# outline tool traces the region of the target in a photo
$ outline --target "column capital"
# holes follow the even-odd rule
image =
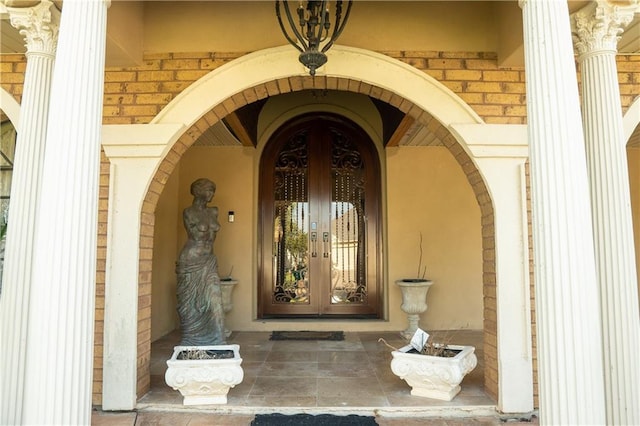
[[[606,0],[596,0],[574,13],[571,17],[572,33],[575,47],[580,60],[589,55],[597,53],[608,52],[616,53],[617,49],[617,44],[624,29],[633,19],[635,12],[639,10],[638,0],[631,0],[619,2],[613,4]]]
[[[31,7],[6,7],[7,12],[9,13],[11,25],[19,30],[20,34],[25,38],[27,50],[27,56],[32,53],[44,54],[54,56],[56,49],[60,19],[60,13],[54,4],[48,0],[44,0],[35,6]]]

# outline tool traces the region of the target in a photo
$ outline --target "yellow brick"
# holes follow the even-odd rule
[[[199,68],[200,60],[198,59],[166,59],[168,60],[163,60],[161,65],[161,69],[166,70],[185,70],[189,69],[193,70]]]
[[[518,105],[520,106],[507,106],[504,111],[505,115],[510,116],[525,116],[527,115],[527,111],[526,106],[522,105]]]
[[[24,62],[19,62],[14,64],[14,68],[13,71],[19,73],[25,73],[26,71],[26,61],[22,61]]]
[[[152,82],[130,82],[128,83],[123,83],[123,91],[127,93],[149,93],[158,92],[160,87],[160,83]]]
[[[414,67],[418,69],[424,69],[428,67],[428,64],[426,59],[422,58],[407,58],[402,60],[409,65]]]
[[[134,101],[134,95],[114,94],[104,94],[104,105],[125,104],[132,104]]]
[[[104,86],[104,90],[105,94],[109,93],[117,94],[121,94],[123,91],[124,87],[123,83],[105,83]]]
[[[619,84],[632,83],[634,74],[632,73],[618,73],[618,82]],[[638,74],[635,75],[638,76]]]
[[[621,95],[635,95],[640,94],[640,87],[636,85],[622,84],[624,85],[620,85],[620,91]]]
[[[129,117],[120,116],[116,117],[103,117],[103,124],[132,124],[132,119]]]
[[[9,73],[13,71],[13,64],[9,62],[0,62],[0,73]]]
[[[445,70],[445,79],[450,80],[474,81],[482,79],[482,71],[474,70]]]
[[[618,61],[617,66],[618,73],[619,72],[638,72],[640,71],[640,67],[638,63],[637,62],[627,61],[623,61],[625,62]]]
[[[156,59],[146,57],[142,65],[133,69],[135,69],[139,71],[146,70],[144,71],[159,70],[161,69],[162,60],[160,58]]]
[[[445,86],[451,90],[456,93],[461,93],[463,90],[463,82],[457,81],[450,81],[444,80],[446,81],[442,81],[442,82]]]
[[[509,81],[511,82],[516,81],[520,81],[520,71],[513,71],[491,70],[486,70],[482,72],[484,82],[485,81],[500,81],[504,82]]]
[[[494,59],[466,59],[464,62],[466,70],[467,69],[490,70],[497,69],[497,64]]]
[[[26,57],[22,54],[1,54],[0,59],[4,62],[17,62],[24,61]]]
[[[174,76],[174,70],[164,70],[166,71],[158,70],[150,70],[146,71],[137,71],[137,79],[139,82],[158,81],[169,81],[173,80]]]
[[[525,118],[516,116],[485,116],[484,119],[487,124],[526,124]]]
[[[435,79],[439,81],[442,81],[444,78],[444,72],[443,70],[439,70],[426,69],[424,72]]]
[[[460,98],[469,104],[479,104],[483,102],[483,97],[485,96],[481,93],[459,93]]]
[[[164,105],[171,101],[172,95],[168,93],[156,93],[154,94],[139,94],[135,96],[135,103],[139,105],[144,104],[157,104]]]
[[[176,81],[171,82],[165,82],[161,83],[159,91],[165,92],[176,93],[182,92],[184,90],[193,83],[190,81],[182,81],[180,82]]]
[[[195,81],[202,77],[203,76],[209,73],[209,71],[207,70],[190,70],[186,71],[176,71],[176,80],[183,81]]]
[[[121,107],[122,109],[122,114],[128,116],[155,116],[158,111],[158,107],[154,105],[126,105]]]
[[[16,73],[4,73],[0,74],[0,83],[6,84],[23,83],[24,81],[24,74]]]
[[[497,116],[502,115],[503,111],[503,107],[498,105],[472,105],[472,108],[481,116]]]
[[[516,105],[523,104],[523,96],[519,94],[495,94],[489,93],[485,95],[485,101],[490,104],[497,104]]]
[[[138,116],[133,118],[132,121],[133,124],[148,124],[152,121],[155,116],[155,115],[151,116]]]
[[[208,70],[212,70],[217,68],[223,65],[228,62],[228,60],[218,59],[201,59],[200,62],[200,68]]]
[[[502,88],[504,93],[514,93],[525,94],[526,92],[526,85],[525,83],[515,82],[507,82],[502,84]]]
[[[462,59],[448,59],[438,58],[436,59],[428,59],[428,67],[431,69],[459,70],[463,69],[463,63]]]
[[[103,117],[115,116],[119,116],[120,114],[120,107],[118,106],[103,106]]]
[[[105,73],[105,82],[126,82],[135,81],[136,73],[130,71],[126,71],[116,72],[113,71]]]
[[[465,92],[471,92],[486,93],[491,92],[498,93],[502,92],[503,88],[501,83],[495,82],[467,82],[466,85]]]

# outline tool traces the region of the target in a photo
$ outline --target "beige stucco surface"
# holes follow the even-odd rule
[[[459,166],[445,147],[403,147],[387,149],[388,197],[388,247],[393,248],[388,251],[390,283],[398,279],[416,277],[419,257],[419,238],[422,233],[424,251],[423,262],[427,267],[427,277],[434,281],[427,298],[429,308],[422,318],[422,325],[430,329],[482,329],[482,260],[480,211],[472,190]],[[392,284],[390,300],[391,307],[399,305],[398,293]]]
[[[348,25],[340,37],[340,44],[377,50],[408,50],[497,51],[498,35],[493,5],[489,2],[463,2],[464,7],[453,7],[450,2],[356,1],[353,6]],[[147,2],[144,12],[144,48],[145,52],[232,51],[252,51],[286,44],[275,16],[273,1],[210,2]],[[167,17],[171,17],[171,26],[166,25]],[[232,39],[227,34],[235,34]]]
[[[385,297],[388,301],[388,314],[384,321],[351,321],[349,327],[362,330],[386,328],[399,330],[406,327],[406,316],[400,309],[401,293],[394,283],[396,279],[415,275],[419,254],[419,233],[424,236],[424,257],[429,277],[435,281],[428,296],[428,311],[422,316],[421,325],[428,329],[482,329],[482,275],[480,213],[473,193],[460,167],[445,147],[408,147],[387,149],[387,175],[386,188],[389,204],[387,208],[388,232],[385,247],[395,247],[388,254],[388,268],[383,277]],[[175,316],[175,275],[172,270],[176,257],[186,238],[179,212],[191,203],[189,184],[198,177],[207,177],[217,184],[216,194],[211,204],[219,207],[221,227],[213,248],[218,257],[220,276],[226,276],[233,266],[233,277],[239,281],[233,293],[234,307],[226,319],[232,330],[263,330],[273,328],[275,322],[256,320],[257,273],[255,269],[257,240],[253,237],[257,218],[254,173],[256,151],[252,148],[192,146],[182,157],[179,168],[171,177],[156,210],[156,232],[154,245],[152,327],[153,339],[160,337],[178,325]],[[235,222],[229,223],[227,218],[228,211],[235,211]],[[296,326],[276,321],[278,328]]]

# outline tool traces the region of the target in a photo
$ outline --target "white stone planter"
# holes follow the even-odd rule
[[[470,346],[448,345],[448,348],[461,351],[454,357],[441,357],[424,355],[417,353],[408,353],[413,348],[408,345],[396,351],[392,351],[391,369],[393,373],[405,381],[412,387],[411,395],[450,401],[460,392],[460,385],[465,375],[472,371],[477,365],[477,360],[474,347]]]
[[[408,328],[401,333],[405,338],[409,339],[413,336],[417,329],[419,324],[420,314],[424,313],[427,309],[426,297],[429,289],[434,282],[430,280],[408,279],[398,280],[395,283],[400,287],[402,294],[402,299],[401,310],[407,314],[408,324]]]
[[[231,296],[234,289],[238,282],[237,280],[229,279],[222,279],[221,282],[222,304],[225,315],[232,310],[233,304]],[[225,334],[227,338],[231,336],[232,331],[226,327],[226,320],[225,323]]]
[[[174,389],[180,391],[184,398],[182,404],[187,405],[226,404],[229,389],[242,382],[244,375],[241,365],[242,361],[239,352],[239,345],[196,346],[175,346],[173,355],[167,362],[168,368],[165,374],[165,382]],[[178,359],[179,353],[191,350],[232,350],[235,357],[227,359],[208,359],[186,360]]]

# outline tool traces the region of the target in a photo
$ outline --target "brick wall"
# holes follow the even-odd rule
[[[145,56],[143,64],[132,68],[110,68],[106,70],[103,119],[104,124],[137,124],[150,122],[167,104],[192,83],[212,70],[242,55],[242,53],[164,53]],[[443,84],[463,99],[487,123],[525,124],[526,120],[525,74],[522,68],[499,68],[495,53],[433,52],[394,51],[384,53],[423,71]],[[187,132],[163,162],[143,206],[140,251],[138,341],[138,394],[143,394],[149,386],[150,327],[151,267],[155,205],[166,180],[184,152],[201,130],[196,129]],[[482,210],[483,237],[485,328],[485,361],[488,390],[497,399],[497,331],[495,323],[495,270],[490,268],[494,261],[493,212],[488,194],[473,181],[475,173],[466,171]],[[108,185],[108,162],[103,153],[101,166],[96,305],[94,379],[93,402],[99,405],[101,400],[103,318],[104,314],[104,276],[105,270]],[[228,100],[202,119],[200,125],[207,125],[244,104],[275,94],[315,87],[312,79],[299,77],[265,84],[248,90]],[[622,108],[625,112],[640,92],[640,56],[617,56]],[[0,55],[0,86],[20,102],[24,81],[25,55]],[[398,106],[424,120],[429,120],[391,93],[370,87],[362,87],[359,82],[326,78],[321,85],[327,88],[365,93]],[[466,161],[459,157],[459,162],[464,170]],[[445,133],[447,129],[437,129]]]

